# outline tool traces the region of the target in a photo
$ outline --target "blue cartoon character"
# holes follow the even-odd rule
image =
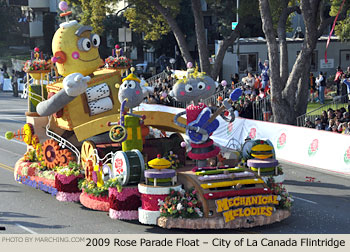
[[[227,121],[233,121],[234,119],[233,109],[231,103],[239,98],[242,93],[242,89],[237,89],[232,92],[229,99],[225,99],[222,106],[213,113],[209,107],[198,101],[209,97],[215,93],[218,84],[210,77],[203,73],[199,73],[196,69],[191,68],[193,64],[188,64],[187,76],[180,80],[178,80],[170,94],[178,101],[186,103],[192,102],[192,104],[187,107],[185,111],[179,113],[175,116],[174,121],[177,125],[186,129],[186,133],[189,138],[192,149],[188,154],[190,158],[197,161],[197,166],[203,167],[206,166],[208,158],[216,157],[220,151],[220,147],[214,146],[213,140],[211,140],[209,136],[219,127],[219,121],[215,118],[219,115]],[[187,126],[178,121],[178,118],[186,113],[187,121]],[[223,116],[224,110],[228,110],[230,114],[230,118]]]

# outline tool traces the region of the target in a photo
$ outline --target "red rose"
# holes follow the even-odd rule
[[[251,128],[249,135],[250,138],[253,139],[256,137],[256,128]]]
[[[279,138],[278,141],[279,139],[279,144],[282,145],[284,145],[286,141],[286,134],[284,133],[282,133]]]
[[[350,147],[349,147],[346,152],[347,159],[350,159]]]
[[[318,148],[318,139],[314,139],[311,144],[311,148],[310,146],[312,152],[315,152]]]

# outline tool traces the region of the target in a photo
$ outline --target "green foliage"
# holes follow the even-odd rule
[[[116,1],[94,0],[67,0],[67,3],[72,5],[76,7],[76,6],[80,6],[82,11],[82,12],[79,16],[81,23],[85,25],[91,25],[93,28],[94,32],[101,35],[103,33],[104,29],[103,23],[105,18],[106,18],[106,12],[107,10],[106,5],[109,3],[114,2]]]
[[[350,38],[350,17],[349,19],[350,13],[350,5],[349,1],[345,1],[343,8],[343,9],[347,9],[346,16],[347,17],[343,20],[337,21],[337,23],[335,27],[335,34],[340,37],[340,38],[342,41],[349,40]],[[330,16],[336,16],[340,7],[342,0],[335,0],[331,2]]]
[[[157,9],[145,0],[132,0],[128,2],[134,6],[129,8],[125,11],[125,16],[129,23],[130,21],[130,27],[133,31],[140,32],[144,32],[145,36],[144,39],[154,41],[160,39],[162,35],[166,35],[170,32],[170,28],[164,17],[156,10]],[[180,7],[179,8],[180,0],[172,1],[164,1],[159,1],[161,5],[167,9],[169,13],[172,17],[176,17],[178,15]]]
[[[97,184],[92,181],[83,180],[79,180],[78,185],[78,186],[80,190],[84,189],[84,193],[85,192],[88,194],[93,195],[97,197],[104,197],[108,196],[108,187],[102,186],[103,187],[98,187]]]
[[[121,192],[122,190],[122,186],[121,184],[123,180],[123,177],[121,176],[117,176],[117,177],[110,179],[109,180],[105,182],[105,186],[108,188],[117,188],[118,192]]]
[[[70,161],[68,165],[69,166],[61,166],[57,167],[57,173],[68,176],[72,175],[76,176],[80,176],[78,175],[82,174],[82,170],[80,169],[80,165],[79,165],[75,162]]]
[[[10,131],[7,131],[5,134],[5,138],[8,140],[10,140],[14,138],[14,133]]]
[[[79,190],[85,189],[84,190],[87,194],[91,194],[97,197],[104,197],[108,196],[108,190],[110,187],[117,188],[118,192],[122,191],[121,181],[122,183],[122,176],[117,176],[119,177],[112,178],[105,182],[103,186],[99,187],[98,187],[96,183],[92,181],[83,180],[79,180],[78,185]]]

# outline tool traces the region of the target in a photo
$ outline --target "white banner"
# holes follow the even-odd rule
[[[275,147],[277,159],[282,159],[291,162],[323,169],[350,175],[350,135],[345,135],[326,131],[288,125],[252,120],[237,117],[233,123],[227,123],[222,118],[218,117],[221,126],[215,131],[211,138],[215,141],[215,143],[222,146],[236,149],[243,145],[247,137],[254,139],[269,139]],[[170,107],[159,105],[141,104],[139,110],[152,111],[161,111],[175,114],[185,110],[183,109]]]

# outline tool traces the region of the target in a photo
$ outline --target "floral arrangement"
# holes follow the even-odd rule
[[[37,170],[36,176],[39,177],[51,180],[55,180],[55,171],[51,170],[39,170],[38,172]]]
[[[95,195],[93,196],[99,197],[97,196],[104,197],[108,196],[108,187],[105,187],[105,185],[101,186],[103,187],[98,187],[96,183],[92,181],[84,180],[80,180],[78,184],[79,189],[82,190],[88,194]]]
[[[50,70],[50,63],[44,60],[38,59],[34,59],[36,60],[28,60],[26,61],[24,66],[23,71],[27,72],[38,71],[46,70]]]
[[[112,178],[105,182],[103,186],[99,187],[97,185],[94,181],[80,180],[78,184],[78,186],[80,190],[84,189],[84,191],[88,194],[93,195],[97,197],[107,197],[109,192],[108,189],[110,187],[114,187],[118,189],[119,193],[122,189],[121,183],[122,181],[122,176],[117,176],[119,177]]]
[[[116,57],[110,56],[106,59],[105,60],[105,65],[106,63],[107,67],[112,68],[130,67],[131,60],[125,57],[126,56],[122,56]]]
[[[79,165],[75,162],[70,161],[68,165],[69,166],[63,166],[57,167],[57,173],[63,175],[67,176],[67,177],[72,175],[77,176],[78,176],[82,174],[82,170],[81,170]]]
[[[29,150],[25,153],[23,159],[24,157],[24,161],[29,162],[37,162],[38,160],[37,156],[36,155],[36,151],[32,149],[30,150]]]
[[[159,200],[160,210],[160,216],[168,217],[181,218],[198,218],[203,217],[203,213],[202,206],[201,202],[198,201],[196,194],[197,193],[192,187],[190,190],[186,190],[175,191],[174,189],[170,189],[170,194],[166,197],[164,201]]]
[[[113,178],[112,178],[105,182],[105,186],[108,188],[116,188],[118,192],[121,192],[122,191],[122,187],[121,185],[123,180],[123,176],[118,176]]]
[[[294,201],[291,196],[287,191],[285,187],[283,187],[281,183],[275,183],[275,181],[273,177],[269,177],[267,181],[267,184],[268,186],[271,190],[273,194],[278,195],[277,201],[278,199],[279,203],[279,205],[275,207],[277,208],[290,210],[292,206]]]
[[[41,169],[44,165],[43,158],[42,149],[40,144],[38,144],[36,149],[31,149],[26,152],[23,157],[24,161],[27,162],[40,162],[41,166],[42,166]],[[38,167],[39,169],[41,168],[39,167]]]

